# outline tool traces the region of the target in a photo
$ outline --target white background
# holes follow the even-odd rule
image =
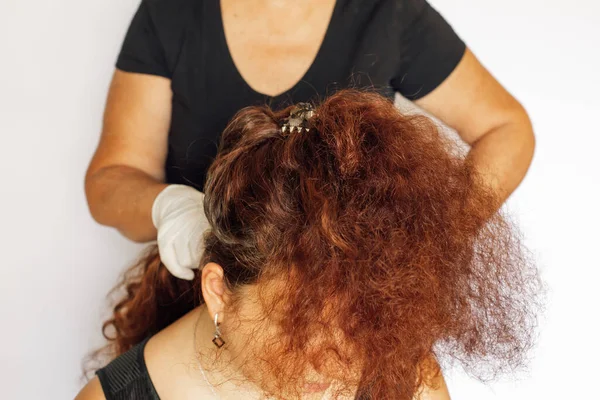
[[[70,399],[78,392],[81,360],[89,349],[101,343],[100,328],[105,296],[125,266],[134,259],[140,247],[121,237],[116,231],[96,225],[88,213],[83,190],[83,175],[99,136],[106,91],[120,43],[139,0],[52,0],[1,0],[0,5],[0,303],[0,396],[4,399]],[[598,345],[600,249],[600,193],[599,140],[600,93],[600,3],[593,0],[515,0],[493,1],[469,0],[432,0],[432,4],[444,15],[492,73],[527,107],[537,132],[537,148],[533,165],[524,182],[507,203],[522,225],[527,243],[536,256],[550,290],[548,308],[528,373],[485,386],[456,371],[447,376],[454,400],[512,399],[600,399],[597,387],[600,353]]]

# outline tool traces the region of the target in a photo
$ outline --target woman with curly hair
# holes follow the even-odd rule
[[[126,294],[103,327],[112,359],[80,393],[77,399],[324,399],[449,399],[439,361],[457,361],[481,379],[521,366],[531,343],[540,286],[537,271],[519,240],[518,230],[498,209],[499,200],[481,179],[469,158],[463,157],[426,116],[401,114],[390,101],[374,93],[345,90],[332,95],[314,109],[306,104],[276,112],[263,106],[241,109],[223,132],[218,154],[208,172],[203,202],[209,228],[203,237],[201,266],[193,281],[178,280],[166,270],[154,248],[126,274],[120,286]]]

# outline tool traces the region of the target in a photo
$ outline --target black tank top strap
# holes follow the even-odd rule
[[[149,337],[129,350],[112,361],[105,367],[96,372],[100,381],[106,400],[160,400],[160,399],[151,381],[144,359],[144,349]]]
[[[96,372],[99,378],[106,400],[161,400],[150,378],[144,358],[144,349],[146,344],[150,338],[147,338],[111,362],[105,367]],[[360,391],[356,395],[355,400],[371,400],[368,392]]]

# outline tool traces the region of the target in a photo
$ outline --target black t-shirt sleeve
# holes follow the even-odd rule
[[[170,73],[167,64],[164,48],[159,39],[156,26],[152,17],[151,3],[147,0],[142,0],[129,26],[116,63],[116,67],[121,70],[128,72],[135,72],[161,76],[170,78]]]
[[[392,86],[405,97],[411,100],[419,99],[430,93],[446,79],[456,67],[464,54],[466,48],[465,44],[445,19],[425,0],[408,0],[404,9],[405,15],[410,15],[410,20],[401,34],[401,40],[400,59],[396,74],[391,82]]]

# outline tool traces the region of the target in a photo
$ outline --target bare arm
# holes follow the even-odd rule
[[[156,238],[156,232],[151,219],[151,210],[154,199],[165,186],[164,168],[167,152],[168,131],[171,117],[171,96],[170,81],[166,78],[144,74],[130,73],[116,70],[109,90],[100,142],[88,168],[85,179],[85,191],[90,211],[94,219],[101,224],[114,227],[131,240],[145,242]]]
[[[463,58],[451,75],[435,90],[415,103],[456,130],[464,141],[472,146],[468,157],[474,160],[486,182],[493,188],[500,197],[500,201],[504,202],[522,181],[532,160],[535,144],[533,129],[527,113],[517,100],[509,94],[479,62],[468,48]]]

